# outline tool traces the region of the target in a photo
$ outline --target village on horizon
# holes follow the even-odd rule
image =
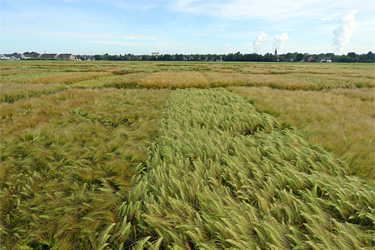
[[[336,55],[333,53],[326,53],[314,54],[293,52],[295,53],[278,54],[277,49],[276,48],[274,53],[267,53],[263,55],[255,53],[247,54],[241,54],[241,52],[225,54],[190,54],[186,55],[182,54],[162,54],[158,52],[154,52],[149,55],[136,55],[132,54],[116,55],[109,55],[108,53],[101,55],[75,55],[71,53],[65,53],[61,54],[53,53],[47,53],[41,54],[37,52],[30,52],[6,54],[0,54],[0,60],[53,60],[76,61],[98,61],[102,60],[115,61],[204,61],[212,62],[231,61],[276,62],[325,62],[329,63],[334,62],[354,62],[373,63],[375,59],[374,53],[370,51],[365,54],[357,54],[354,52],[350,52],[345,55]]]

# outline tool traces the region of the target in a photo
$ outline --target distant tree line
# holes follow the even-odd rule
[[[298,53],[298,52],[282,54],[278,55],[269,53],[263,54],[265,55],[255,53],[249,54],[243,54],[239,52],[221,55],[217,54],[192,54],[188,55],[180,54],[165,54],[156,56],[127,54],[121,55],[111,55],[107,54],[94,56],[94,60],[121,61],[224,61],[229,62],[233,61],[240,62],[336,62],[357,63],[355,62],[364,63],[374,63],[375,61],[374,53],[371,51],[365,54],[357,54],[354,52],[350,52],[345,55],[336,55],[333,53],[309,54],[305,53]]]

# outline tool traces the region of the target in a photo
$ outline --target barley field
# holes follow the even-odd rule
[[[375,245],[375,106],[375,76],[372,64],[239,63],[147,62],[122,62],[0,61],[1,160],[0,249],[372,249]]]

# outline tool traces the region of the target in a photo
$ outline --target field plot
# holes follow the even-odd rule
[[[117,220],[115,210],[127,194],[128,190],[133,184],[130,179],[133,175],[136,168],[142,166],[146,160],[149,147],[156,133],[160,112],[168,96],[168,90],[131,90],[123,91],[110,89],[106,90],[69,90],[46,96],[21,100],[13,104],[2,104],[1,177],[1,243],[2,249],[18,249],[23,245],[28,245],[37,249],[44,249],[52,246],[56,249],[93,249],[102,247],[101,239],[106,237],[106,228]]]
[[[346,168],[353,174],[359,175],[368,179],[374,180],[375,176],[375,166],[374,153],[375,137],[374,133],[375,129],[375,93],[373,88],[347,89],[333,89],[322,91],[289,91],[277,89],[261,88],[231,87],[230,89],[254,102],[255,106],[259,109],[277,116],[279,120],[287,122],[296,127],[302,130],[312,144],[320,145],[336,155],[345,159],[347,164]]]
[[[67,86],[63,84],[54,84],[56,83],[48,84],[30,84],[8,83],[2,83],[0,87],[0,102],[6,102],[11,103],[20,99],[39,96],[45,94],[50,94],[58,92],[67,89]]]
[[[375,179],[374,168],[374,130],[375,118],[374,114],[375,78],[372,64],[314,64],[284,63],[207,63],[173,62],[65,62],[31,61],[33,62],[11,62],[1,63],[1,85],[0,102],[12,102],[21,98],[37,96],[41,94],[55,93],[68,88],[80,88],[89,89],[96,88],[184,88],[195,87],[200,88],[241,86],[252,87],[269,87],[267,88],[250,88],[241,90],[245,97],[253,100],[260,110],[274,112],[282,122],[288,122],[305,133],[311,143],[316,143],[333,152],[338,156],[349,160],[350,171],[371,179]],[[307,114],[315,114],[315,119]]]
[[[0,63],[1,170],[0,217],[1,249],[287,249],[357,249],[374,247],[375,205],[374,183],[375,101],[373,65],[367,64],[239,63],[145,62],[86,62],[20,61]]]
[[[265,63],[219,63],[165,62],[82,62],[44,62],[34,61],[32,62],[6,62],[1,64],[1,82],[6,83],[37,83],[41,84],[62,83],[72,87],[87,88],[105,88],[109,87],[126,88],[186,88],[193,87],[206,88],[220,86],[266,86],[277,89],[300,90],[318,90],[334,88],[359,88],[375,86],[375,78],[372,65],[368,64],[331,64]]]
[[[246,249],[356,249],[373,244],[373,233],[375,192],[359,178],[347,176],[342,163],[318,147],[310,146],[292,129],[278,122],[269,115],[257,112],[254,107],[240,97],[222,89],[215,90],[178,90],[172,93],[167,103],[161,124],[161,129],[151,152],[147,165],[146,173],[137,183],[128,196],[129,200],[121,205],[119,212],[128,222],[128,229],[135,225],[139,234],[136,246],[144,246],[148,249],[157,246],[175,249],[224,249],[229,248]],[[132,236],[131,231],[126,231],[126,239]]]

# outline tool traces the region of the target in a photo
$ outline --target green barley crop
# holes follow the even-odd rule
[[[0,103],[5,102],[11,103],[20,99],[40,96],[46,94],[52,94],[67,89],[67,86],[60,84],[47,84],[49,85],[41,84],[26,84],[2,83],[0,87]]]
[[[0,104],[7,116],[2,116],[1,165],[1,225],[1,249],[20,249],[30,247],[36,249],[106,249],[111,241],[113,245],[128,238],[132,228],[125,218],[121,218],[122,223],[118,223],[117,208],[125,198],[129,189],[133,184],[131,179],[147,159],[147,148],[151,143],[157,130],[157,123],[160,111],[168,95],[168,91],[129,90],[119,91],[115,89],[97,90],[75,90],[71,89],[50,95],[20,100],[14,103]],[[25,127],[17,126],[25,119]],[[35,119],[34,123],[26,124],[30,119]],[[45,115],[49,119],[42,119]]]
[[[288,128],[277,122],[267,114],[258,113],[253,106],[240,97],[222,89],[203,90],[191,89],[173,91],[166,105],[166,110],[160,123],[161,128],[148,160],[145,171],[129,194],[125,202],[119,207],[118,214],[127,218],[136,232],[124,241],[126,246],[137,240],[137,246],[145,246],[159,240],[161,248],[184,249],[188,248],[217,249],[227,248],[246,249],[311,249],[355,249],[373,245],[373,230],[374,224],[373,207],[375,200],[374,188],[357,177],[349,176],[342,166],[344,164],[320,148],[311,146],[293,129]]]
[[[324,149],[307,142],[287,123],[279,123],[270,115],[258,112],[249,101],[216,86],[268,86],[264,93],[282,91],[282,97],[302,94],[322,96],[329,91],[361,101],[374,99],[372,92],[373,69],[370,65],[302,64],[209,63],[153,62],[56,62],[32,61],[28,62],[5,62],[0,65],[1,95],[1,152],[0,237],[2,249],[282,249],[351,249],[370,248],[374,246],[375,197],[373,185],[349,171],[348,163],[334,157]],[[350,109],[356,112],[360,110],[371,116],[372,112],[361,104]],[[284,103],[273,95],[269,95],[274,106]],[[187,89],[170,92],[169,88],[207,88],[207,90]],[[249,87],[245,90],[257,90],[261,88]],[[365,86],[369,89],[348,89]],[[303,107],[300,102],[293,110]],[[346,140],[351,140],[345,132]]]

